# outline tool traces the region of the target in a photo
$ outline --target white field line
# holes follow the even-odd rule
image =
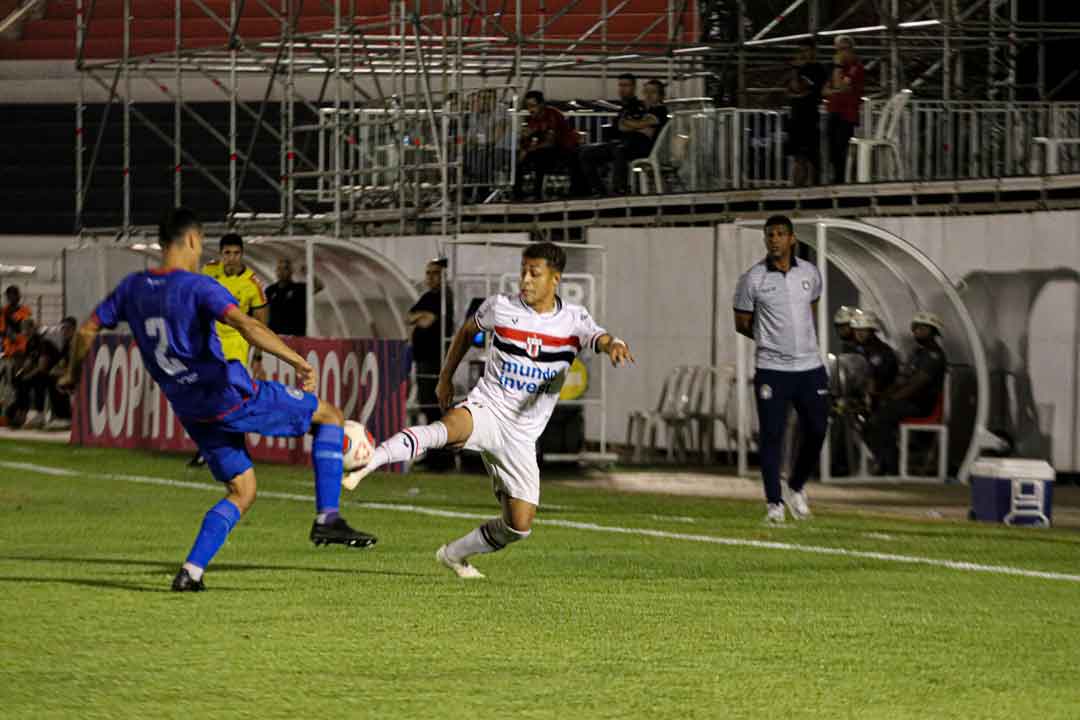
[[[558,519],[538,519],[537,524],[580,530],[704,543],[732,547],[743,547],[834,556],[937,567],[954,570],[1005,575],[1080,583],[1080,575],[925,557],[802,544],[673,532],[644,528],[632,528]],[[142,484],[199,490],[221,493],[221,485],[137,475],[86,473],[63,468],[29,463],[0,461],[0,467],[60,477],[88,477]],[[447,518],[474,519],[489,519],[491,514],[470,513],[404,504],[396,504],[369,502],[352,502],[348,505],[368,509],[401,512]],[[313,503],[315,498],[310,495],[259,490],[259,497]]]

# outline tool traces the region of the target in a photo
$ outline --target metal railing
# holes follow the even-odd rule
[[[432,113],[420,109],[346,110],[340,123],[335,122],[333,109],[322,110],[317,125],[296,128],[319,132],[317,172],[298,173],[300,193],[331,203],[335,191],[366,194],[377,204],[421,205],[422,194],[437,194],[447,185],[452,198],[460,186],[463,203],[490,201],[514,186],[518,141],[528,116],[516,107],[519,97],[511,86],[470,91],[459,102],[449,101]],[[892,169],[887,152],[874,157],[872,180],[924,181],[1032,175],[1046,173],[1046,152],[1057,152],[1057,172],[1080,172],[1080,144],[1058,143],[1050,146],[1036,138],[1080,138],[1080,103],[1031,103],[947,102],[912,99],[901,113],[895,137],[883,139],[897,145],[901,167]],[[704,108],[674,112],[654,154],[664,174],[663,192],[703,192],[787,186],[790,182],[790,159],[785,153],[787,114],[784,110],[734,108]],[[573,111],[565,115],[579,134],[581,145],[604,141],[617,113]],[[859,137],[870,137],[880,121],[885,101],[865,101]],[[827,172],[827,118],[822,114],[821,171]],[[340,154],[332,149],[335,136],[345,145]],[[334,158],[340,157],[344,166],[338,173]]]
[[[1045,147],[1035,141],[1035,137],[1080,138],[1080,103],[949,101],[912,99],[901,114],[896,141],[902,161],[898,179],[917,181],[962,179],[1032,175],[1045,173]],[[887,100],[864,101],[860,136],[868,136],[876,126]],[[1080,149],[1074,145],[1055,148],[1059,153],[1058,172],[1080,172]],[[874,166],[874,175],[881,176],[879,165]]]

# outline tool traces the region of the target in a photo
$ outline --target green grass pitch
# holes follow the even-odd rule
[[[434,564],[434,549],[478,524],[473,518],[420,514],[415,508],[490,516],[496,506],[481,476],[376,475],[349,496],[343,512],[354,525],[380,536],[373,550],[313,547],[307,539],[313,511],[310,475],[302,468],[260,466],[260,489],[293,497],[262,497],[237,528],[206,575],[208,593],[172,594],[167,588],[207,508],[220,496],[206,471],[187,469],[179,456],[0,441],[0,717],[7,718],[630,718],[1080,718],[1080,582],[827,554],[539,523],[529,541],[475,561],[487,580],[463,582]],[[812,522],[781,529],[763,528],[761,503],[616,493],[549,483],[539,518],[672,533],[886,553],[1080,575],[1080,532],[1023,529],[821,512]],[[131,476],[181,481],[181,487],[134,482]]]

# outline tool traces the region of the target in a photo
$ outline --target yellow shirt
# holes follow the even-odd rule
[[[244,267],[241,273],[234,275],[226,275],[222,263],[215,261],[205,265],[202,272],[216,280],[232,293],[238,302],[238,309],[245,314],[250,314],[252,310],[264,307],[267,303],[261,283],[250,268]],[[249,344],[234,328],[218,321],[216,326],[226,360],[237,360],[248,367]]]

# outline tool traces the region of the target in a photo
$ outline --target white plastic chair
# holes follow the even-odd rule
[[[920,432],[927,432],[935,435],[937,442],[937,479],[944,482],[947,476],[947,459],[949,443],[949,433],[948,424],[951,416],[950,381],[949,374],[946,373],[943,385],[941,402],[942,406],[941,418],[939,423],[900,423],[900,454],[899,467],[900,477],[905,480],[912,479],[908,472],[909,456],[909,441],[911,433]]]
[[[649,194],[649,174],[651,170],[654,190],[657,193],[663,193],[664,189],[662,173],[661,154],[668,143],[668,137],[673,132],[673,122],[669,119],[655,140],[650,153],[646,158],[642,158],[632,161],[630,165],[630,186],[634,188],[634,180],[637,179],[637,187],[639,194]],[[671,147],[670,162],[677,167],[685,160],[689,144],[689,136],[682,133],[676,133],[670,140]]]
[[[702,369],[697,367],[682,367],[677,381],[673,386],[674,392],[670,399],[667,409],[661,414],[666,436],[666,454],[668,462],[686,462],[686,451],[692,446],[691,430],[692,426],[691,407],[693,389]],[[650,438],[651,445],[654,439]]]
[[[876,150],[885,149],[889,151],[892,160],[891,177],[898,180],[901,176],[903,164],[898,144],[899,134],[899,124],[903,111],[911,97],[913,91],[906,89],[891,97],[879,117],[872,138],[851,138],[849,152],[847,157],[846,178],[849,183],[853,177],[853,170],[857,182],[870,182],[872,164]]]
[[[1067,138],[1038,136],[1033,138],[1033,142],[1044,147],[1045,151],[1042,169],[1044,175],[1052,175],[1059,173],[1059,150],[1060,146],[1080,145],[1080,138]]]
[[[701,368],[701,376],[692,400],[691,419],[694,425],[697,448],[701,453],[703,463],[712,464],[715,445],[716,427],[719,423],[725,442],[725,450],[728,454],[729,461],[733,462],[733,445],[728,441],[727,426],[727,410],[735,369],[733,363],[719,366]],[[715,407],[710,410],[711,400],[717,394]]]
[[[642,462],[647,440],[649,448],[655,447],[655,441],[658,430],[665,421],[665,417],[670,416],[677,405],[676,397],[689,369],[684,367],[675,367],[668,374],[663,381],[655,410],[636,410],[629,415],[627,423],[626,445],[633,448],[633,462]]]

